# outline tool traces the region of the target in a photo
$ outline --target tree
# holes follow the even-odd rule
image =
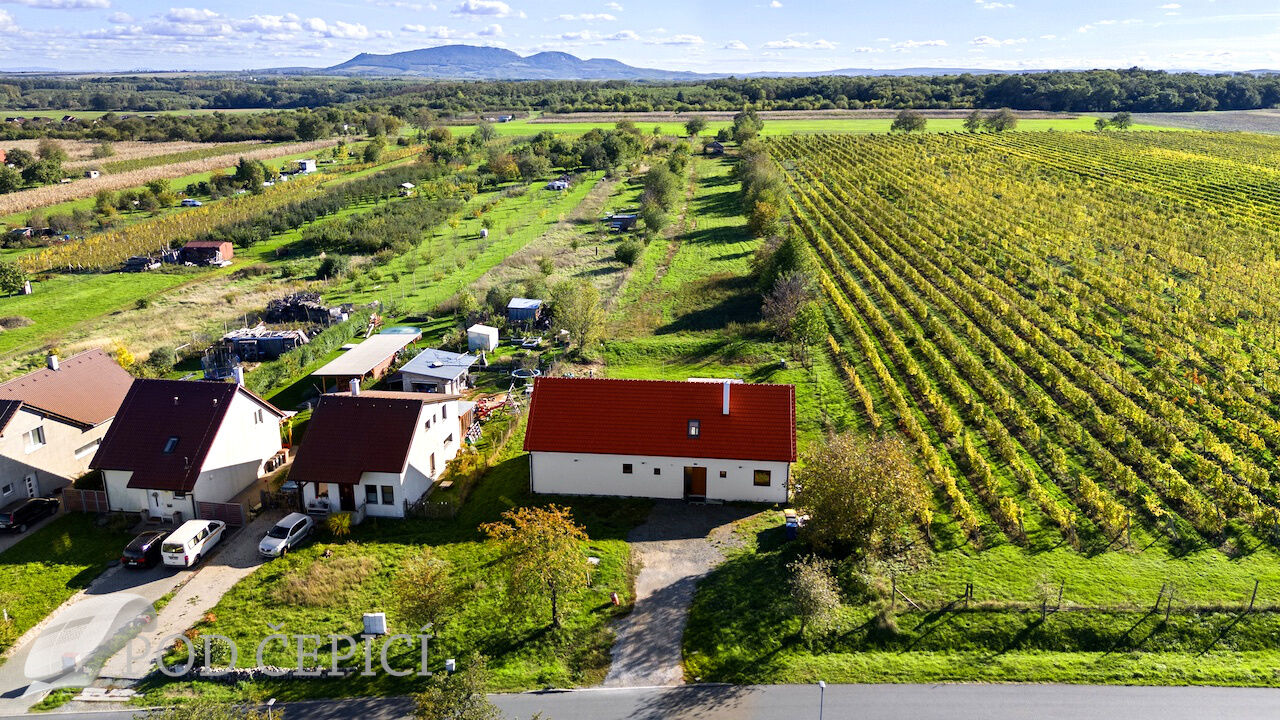
[[[641,207],[639,212],[640,218],[644,223],[647,232],[652,235],[658,233],[669,224],[669,217],[665,210],[655,202],[645,202]]]
[[[809,301],[801,306],[793,318],[791,325],[791,336],[803,352],[826,341],[828,330],[828,326],[821,304],[815,301]]]
[[[763,122],[753,108],[747,107],[740,112],[734,115],[731,133],[734,141],[740,144],[757,137],[763,128]]]
[[[115,155],[115,150],[111,143],[104,141],[97,145],[91,150],[90,157],[94,159],[102,159]]]
[[[42,160],[53,161],[60,165],[68,160],[68,156],[61,144],[51,138],[46,137],[41,139],[37,146],[37,156]]]
[[[263,168],[260,162],[246,157],[240,157],[233,178],[236,185],[254,192],[261,192],[265,176]]]
[[[663,209],[669,209],[674,205],[680,194],[680,183],[678,179],[665,164],[659,164],[651,168],[646,174],[641,198],[643,202],[653,202]]]
[[[329,129],[323,119],[318,115],[311,113],[302,113],[298,120],[296,128],[297,135],[300,140],[309,141],[318,139],[329,134]]]
[[[497,137],[497,132],[492,123],[486,122],[481,122],[476,125],[475,135],[480,138],[483,142],[487,142],[491,141]]]
[[[762,316],[774,328],[776,335],[785,340],[793,340],[796,327],[795,320],[802,307],[816,300],[817,294],[813,279],[806,273],[793,270],[780,274],[764,297],[762,308]]]
[[[59,182],[65,176],[61,163],[54,159],[41,159],[25,167],[22,172],[22,177],[27,183],[38,184],[50,184]]]
[[[0,165],[0,193],[7,193],[16,191],[22,187],[23,181],[21,173],[17,170],[6,165]]]
[[[974,133],[978,132],[982,128],[983,122],[983,118],[981,112],[975,109],[967,115],[963,123],[963,127],[967,132]]]
[[[6,162],[21,170],[34,163],[36,160],[35,156],[29,151],[21,148],[12,148],[6,152]]]
[[[891,125],[891,131],[908,133],[916,131],[921,131],[925,130],[927,123],[926,117],[921,113],[915,110],[909,109],[902,109],[896,116]]]
[[[22,292],[28,279],[27,274],[17,265],[11,262],[5,261],[0,261],[0,291],[8,295],[13,295]]]
[[[790,580],[789,587],[792,604],[801,622],[800,633],[802,637],[810,630],[819,635],[824,635],[834,628],[842,604],[838,584],[833,575],[831,561],[812,555],[789,562]]]
[[[550,160],[543,156],[532,153],[524,153],[516,161],[517,168],[521,177],[527,182],[531,182],[549,173],[551,168]]]
[[[463,662],[461,669],[453,673],[436,673],[431,676],[424,691],[413,696],[415,705],[414,718],[421,720],[501,720],[503,714],[487,697],[486,690],[490,682],[486,658],[474,653]]]
[[[457,605],[458,595],[447,561],[436,556],[430,546],[424,546],[411,556],[394,580],[392,592],[400,616],[412,626],[407,631],[414,631],[429,624],[440,627],[447,613]]]
[[[527,602],[544,598],[550,601],[550,620],[553,627],[561,627],[562,596],[587,585],[590,579],[590,566],[583,555],[582,544],[589,540],[584,528],[574,521],[568,508],[550,505],[546,507],[526,507],[509,510],[503,514],[504,521],[481,525],[482,531],[500,545],[506,571],[505,578],[509,597]]]
[[[694,116],[685,122],[684,126],[687,134],[691,137],[696,137],[707,128],[707,121],[702,116]]]
[[[570,279],[557,284],[551,292],[552,317],[556,327],[570,331],[570,340],[579,353],[596,343],[603,329],[606,317],[599,298],[599,292],[592,283],[584,279]]]
[[[1016,127],[1018,120],[1017,116],[1009,108],[1003,108],[993,113],[989,114],[983,121],[985,127],[989,130],[996,132],[1001,132],[1007,130],[1011,130]]]
[[[350,266],[350,261],[348,257],[341,255],[326,255],[317,268],[317,276],[321,279],[329,279],[345,275]]]
[[[1095,129],[1098,131],[1105,131],[1109,125],[1108,121],[1104,118],[1099,117],[1095,121]]]
[[[899,437],[885,437],[867,442],[849,432],[831,436],[807,450],[795,474],[796,504],[811,517],[802,529],[805,541],[821,553],[856,553],[866,556],[878,556],[890,546],[895,536],[925,512],[929,499],[925,483],[905,443]]]
[[[1130,128],[1132,124],[1132,114],[1126,111],[1122,111],[1113,115],[1108,122],[1113,127],[1120,130],[1126,130]]]
[[[269,714],[256,708],[251,708],[220,702],[197,695],[189,701],[160,710],[150,711],[141,711],[133,717],[137,720],[266,720]],[[283,720],[285,716],[284,708],[273,708],[270,717]]]
[[[381,157],[385,144],[381,137],[374,137],[366,143],[362,155],[363,162],[370,164],[377,163]]]

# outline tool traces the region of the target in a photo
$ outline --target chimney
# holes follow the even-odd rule
[[[722,415],[730,415],[730,396],[731,384],[728,380],[722,383]]]
[[[358,396],[360,392],[360,378],[352,378],[349,383],[350,391],[351,396]]]
[[[52,353],[48,355],[46,360],[48,369],[54,371],[58,371],[60,368],[58,355]]]
[[[233,368],[233,374],[234,380],[236,385],[240,386],[244,386],[244,372],[242,366],[237,366]]]
[[[179,405],[179,397],[177,396],[173,396],[173,404],[175,407]]]

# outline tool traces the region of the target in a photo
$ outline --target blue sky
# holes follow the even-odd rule
[[[189,5],[143,0],[0,0],[0,68],[43,67],[71,70],[186,69],[198,70],[336,64],[361,51],[384,53],[452,43],[495,45],[526,54],[543,50],[561,50],[585,57],[610,57],[641,66],[716,72],[922,67],[1023,68],[1146,67],[1177,69],[1235,69],[1280,68],[1280,0],[926,0],[802,2],[798,0],[569,0],[558,2],[510,0],[345,0],[273,1],[219,0]]]

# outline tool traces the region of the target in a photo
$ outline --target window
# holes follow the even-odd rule
[[[174,452],[179,441],[178,436],[170,436],[166,442],[163,449],[163,454],[170,454]]]
[[[257,409],[254,414],[254,420],[255,424],[260,424],[264,422],[264,413],[262,409]]]
[[[27,452],[31,452],[45,445],[46,443],[43,426],[38,426],[24,434]]]
[[[719,477],[722,478],[726,478],[727,476],[727,471],[723,470],[719,471]]]
[[[394,486],[387,485],[381,486],[382,504],[387,505],[393,505],[395,501],[394,498],[395,495],[394,490]]]
[[[446,404],[441,407],[441,415],[442,419],[447,419],[448,415],[448,408]]]
[[[633,464],[629,463],[623,463],[622,468],[622,474],[633,474]]]
[[[95,440],[90,443],[75,450],[74,456],[79,459],[94,453],[100,445],[100,440]]]
[[[12,494],[14,490],[13,484],[9,483],[0,488],[0,492],[2,492],[3,496],[7,496]]]
[[[692,419],[688,421],[687,437],[692,438],[696,438],[700,436],[700,420]]]
[[[366,494],[366,503],[371,504],[377,504],[379,499],[378,487],[373,485],[365,486]]]
[[[451,433],[445,438],[443,445],[447,448],[453,441],[453,434]]]
[[[661,474],[661,470],[658,466],[653,469],[653,474],[656,476]]]
[[[435,454],[431,453],[429,457],[429,474],[433,476],[436,474],[436,465]]]
[[[432,419],[428,418],[425,423],[425,428],[429,430],[431,428],[432,424]]]
[[[755,486],[769,486],[771,483],[771,470],[755,470],[753,476]]]

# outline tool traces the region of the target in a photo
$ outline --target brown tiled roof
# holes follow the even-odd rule
[[[116,363],[110,355],[101,349],[93,349],[62,360],[57,371],[42,369],[0,384],[0,400],[19,400],[30,406],[84,428],[92,427],[112,419],[117,413],[133,381],[133,377]]]
[[[730,413],[722,414],[723,383],[544,377],[535,379],[524,446],[526,451],[638,455],[794,462],[796,458],[795,390],[793,385],[733,383],[730,388]],[[689,420],[699,420],[699,436],[688,436]]]
[[[192,490],[229,406],[237,392],[243,393],[280,418],[284,414],[268,402],[236,384],[218,382],[138,379],[133,384],[90,466],[95,469],[133,471],[127,487],[187,492]],[[166,454],[163,449],[171,437],[179,438],[172,452]]]
[[[290,472],[290,479],[300,482],[320,482],[358,485],[363,472],[401,473],[404,469],[422,409],[425,404],[454,397],[431,394],[363,391],[358,396],[333,394],[323,396],[314,411]]]

